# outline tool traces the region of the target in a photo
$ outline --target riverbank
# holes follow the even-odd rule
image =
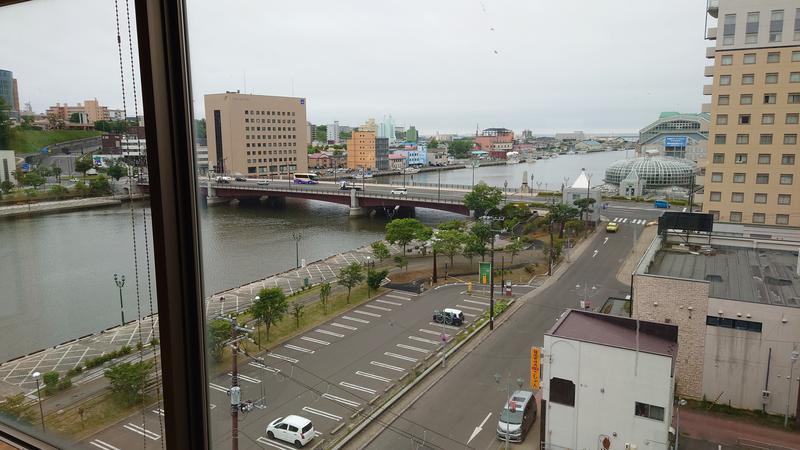
[[[143,194],[137,194],[132,197],[126,195],[122,196],[96,197],[53,201],[35,202],[31,201],[19,204],[0,207],[0,218],[13,218],[35,216],[104,207],[118,205],[124,201],[145,199],[150,196]]]
[[[420,173],[455,170],[468,168],[468,166],[464,164],[451,164],[453,165],[439,166],[424,166],[418,169],[418,171],[413,174],[407,174],[408,176]],[[387,177],[392,176],[403,176],[403,170],[387,170],[383,171],[372,172],[373,178]],[[351,173],[344,174],[335,176],[327,175],[319,177],[320,180],[325,181],[331,181],[354,178]],[[480,161],[480,167],[489,166],[507,165],[507,161]]]

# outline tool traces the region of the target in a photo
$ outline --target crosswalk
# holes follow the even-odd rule
[[[622,224],[627,223],[638,225],[645,225],[648,221],[645,219],[634,219],[623,217],[615,217],[610,221]]]

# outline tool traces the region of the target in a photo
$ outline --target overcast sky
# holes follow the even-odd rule
[[[520,131],[525,128],[546,134],[558,131],[635,131],[655,119],[660,111],[698,112],[701,104],[706,42],[703,38],[704,0],[467,0],[337,1],[187,0],[195,112],[203,116],[203,94],[238,90],[259,94],[307,97],[308,120],[319,125],[336,120],[355,127],[369,118],[392,114],[397,126],[414,125],[423,132],[474,132],[476,127],[505,127]],[[95,97],[111,108],[123,108],[113,0],[36,0],[0,9],[0,27],[4,36],[0,52],[0,68],[13,71],[19,82],[20,102],[30,102],[37,113],[57,102],[74,103]],[[134,115],[124,0],[120,0],[128,115]]]

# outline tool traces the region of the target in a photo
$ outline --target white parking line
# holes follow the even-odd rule
[[[342,417],[320,410],[306,406],[302,408],[303,411],[320,416],[321,417],[333,420],[338,422],[342,420]]]
[[[429,322],[429,325],[438,327],[442,327],[453,330],[460,330],[460,328],[456,326],[431,322]]]
[[[411,301],[411,299],[406,297],[401,296],[392,294],[386,294],[385,297],[393,298],[395,299],[407,301]]]
[[[316,352],[313,350],[291,344],[285,344],[284,347],[290,349],[304,353],[312,354]]]
[[[281,371],[279,369],[268,366],[261,363],[259,362],[253,361],[249,363],[248,364],[248,365],[264,370],[268,371],[272,373],[277,373]]]
[[[477,316],[478,315],[469,313],[463,312],[461,313],[463,314],[467,317],[468,317],[472,318],[477,317]]]
[[[364,377],[373,379],[387,383],[393,381],[389,378],[384,377],[370,373],[361,371],[356,371],[355,374]]]
[[[344,319],[356,322],[363,323],[371,323],[367,320],[361,319],[349,316],[342,316],[342,319]]]
[[[375,301],[380,303],[392,305],[397,306],[402,306],[402,303],[395,302],[386,300],[378,299],[375,300]]]
[[[416,347],[411,346],[404,344],[396,344],[397,347],[401,348],[418,352],[427,354],[430,351]]]
[[[484,311],[483,310],[482,308],[479,308],[471,306],[462,305],[458,304],[457,307],[461,308],[468,309],[480,312]]]
[[[154,441],[160,439],[161,436],[158,434],[148,430],[140,426],[136,425],[132,423],[128,423],[122,427],[139,434],[148,438]]]
[[[380,367],[391,370],[401,372],[405,370],[403,368],[391,365],[376,361],[371,361],[370,364],[375,366]]]
[[[613,220],[613,222],[619,222],[620,220],[620,218],[619,217],[615,217]]]
[[[300,339],[303,340],[323,345],[327,345],[326,346],[330,344],[330,342],[313,338],[305,336],[301,336]]]
[[[289,357],[274,353],[270,352],[265,355],[272,357],[273,358],[284,360],[294,364],[295,363],[299,362],[299,360],[294,358]]]
[[[331,394],[325,393],[322,397],[335,402],[348,406],[352,407],[356,407],[361,406],[359,402],[351,400],[336,396]]]
[[[376,392],[376,390],[357,385],[351,383],[345,382],[340,382],[339,385],[343,387],[370,394],[370,395],[374,395]]]
[[[420,332],[436,336],[439,336],[441,333],[438,331],[429,330],[425,329],[419,329]]]
[[[237,378],[242,380],[245,381],[256,384],[260,384],[261,380],[256,379],[242,374],[241,373],[237,373]],[[229,371],[228,375],[232,377],[232,375]]]
[[[151,411],[157,415],[164,416],[164,410],[159,408],[160,409],[155,409]]]
[[[383,317],[379,314],[373,313],[365,311],[357,310],[352,311],[355,313],[356,313],[373,317]]]
[[[439,345],[439,342],[437,341],[432,340],[415,336],[409,336],[408,338],[419,342],[423,342],[435,345]]]
[[[340,338],[344,337],[344,335],[330,331],[322,329],[315,329],[314,331],[319,333],[328,335]]]
[[[341,328],[342,328],[350,330],[356,330],[359,328],[346,325],[335,322],[330,324],[331,326],[335,326]]]
[[[392,309],[368,304],[363,306],[367,307],[388,312],[391,311],[392,311]]]
[[[476,304],[484,306],[489,306],[489,304],[488,302],[484,302],[466,299],[462,299],[462,301],[469,303]]]
[[[214,383],[209,383],[209,387],[212,389],[225,393],[227,393],[228,392],[228,388],[218,385]]]
[[[105,450],[122,450],[118,448],[99,439],[94,439],[96,440],[90,441],[90,444],[98,448]]]
[[[384,355],[407,361],[414,362],[419,361],[415,358],[410,357],[390,352],[385,352]]]
[[[279,443],[277,442],[264,437],[260,437],[256,439],[257,442],[276,448],[280,450],[293,450],[293,448]]]

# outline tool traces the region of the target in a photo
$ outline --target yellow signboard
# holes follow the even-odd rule
[[[531,387],[534,391],[540,389],[540,378],[541,374],[540,355],[540,347],[531,347]]]

